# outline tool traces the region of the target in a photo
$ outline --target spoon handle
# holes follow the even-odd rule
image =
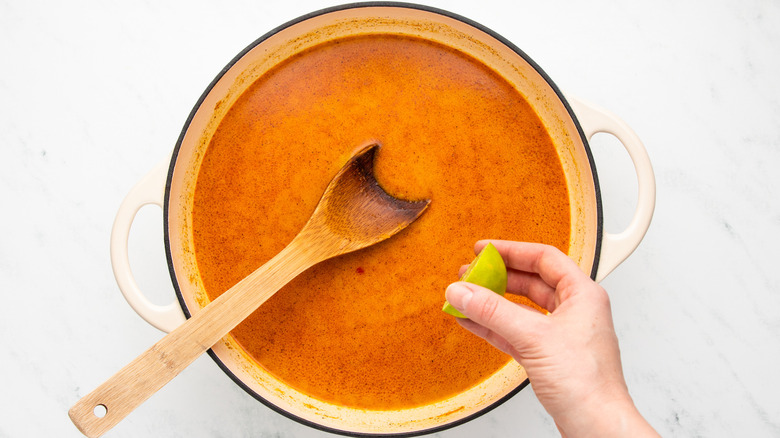
[[[318,262],[322,258],[316,258],[294,240],[288,247],[198,312],[90,393],[78,401],[69,411],[70,418],[80,431],[88,437],[97,437],[109,430],[152,395],[171,380],[248,316],[277,291],[302,272]]]

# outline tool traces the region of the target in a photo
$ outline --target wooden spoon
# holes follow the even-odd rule
[[[410,202],[392,197],[379,186],[373,174],[373,162],[378,145],[372,144],[361,149],[337,174],[328,186],[309,220],[297,236],[277,255],[198,312],[89,394],[77,402],[69,411],[70,418],[82,433],[89,437],[97,437],[109,430],[235,327],[282,287],[302,272],[321,261],[375,244],[396,234],[418,218],[428,206],[430,200]]]

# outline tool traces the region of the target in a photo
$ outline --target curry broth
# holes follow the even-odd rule
[[[499,75],[467,55],[421,39],[384,35],[348,38],[318,46],[284,62],[252,84],[228,111],[216,131],[203,158],[195,190],[192,221],[196,259],[204,287],[212,300],[279,252],[303,226],[331,178],[356,149],[370,141],[380,141],[374,174],[390,194],[409,199],[431,198],[432,202],[425,214],[401,234],[372,247],[322,263],[303,273],[270,299],[231,333],[260,365],[286,383],[314,397],[350,407],[381,410],[407,408],[441,400],[474,386],[506,364],[510,358],[458,326],[454,319],[441,312],[446,285],[457,279],[458,268],[473,259],[473,244],[477,239],[490,238],[543,242],[568,251],[570,222],[568,194],[559,158],[542,123],[522,96]]]

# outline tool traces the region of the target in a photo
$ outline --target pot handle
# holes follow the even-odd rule
[[[637,247],[647,232],[654,212],[656,187],[654,174],[650,160],[646,150],[636,133],[620,118],[608,111],[576,98],[566,97],[581,125],[585,136],[590,140],[594,134],[601,132],[612,134],[620,141],[627,151],[632,161],[636,172],[638,185],[638,197],[636,209],[631,221],[625,230],[617,234],[603,233],[600,256],[599,265],[596,275],[596,281],[601,281],[632,253]]]
[[[151,325],[165,332],[169,332],[183,323],[186,319],[179,304],[175,301],[165,306],[156,305],[147,299],[138,286],[133,276],[130,265],[128,251],[128,240],[131,226],[139,210],[145,205],[154,204],[162,208],[164,204],[164,194],[170,160],[164,160],[138,182],[131,190],[125,198],[119,208],[112,228],[110,244],[110,251],[112,266],[115,278],[122,294],[135,312]]]

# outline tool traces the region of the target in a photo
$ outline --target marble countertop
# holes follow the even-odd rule
[[[531,56],[565,92],[583,97],[620,115],[641,136],[653,163],[657,180],[657,206],[651,229],[635,253],[602,283],[610,293],[629,388],[641,412],[663,436],[780,436],[780,281],[778,277],[780,232],[780,3],[767,1],[715,2],[618,2],[613,0],[528,2],[523,5],[485,0],[478,2],[430,1],[426,4],[464,15],[502,34]],[[132,311],[116,287],[108,254],[110,228],[121,200],[137,180],[170,153],[191,107],[221,68],[249,43],[276,26],[311,11],[336,4],[324,1],[287,1],[284,5],[253,1],[219,2],[0,1],[0,243],[0,437],[45,436],[80,437],[66,414],[70,406],[162,336]],[[291,421],[263,406],[234,384],[208,357],[203,357],[105,436],[119,437],[320,436],[328,435]],[[556,428],[530,390],[525,390],[487,415],[435,436],[456,437],[557,436]],[[628,156],[613,137],[597,134],[592,143],[603,188],[606,230],[618,232],[629,222],[636,200],[636,183]],[[161,305],[173,299],[162,246],[161,213],[157,207],[144,207],[135,222],[130,241],[131,262],[141,287]]]

